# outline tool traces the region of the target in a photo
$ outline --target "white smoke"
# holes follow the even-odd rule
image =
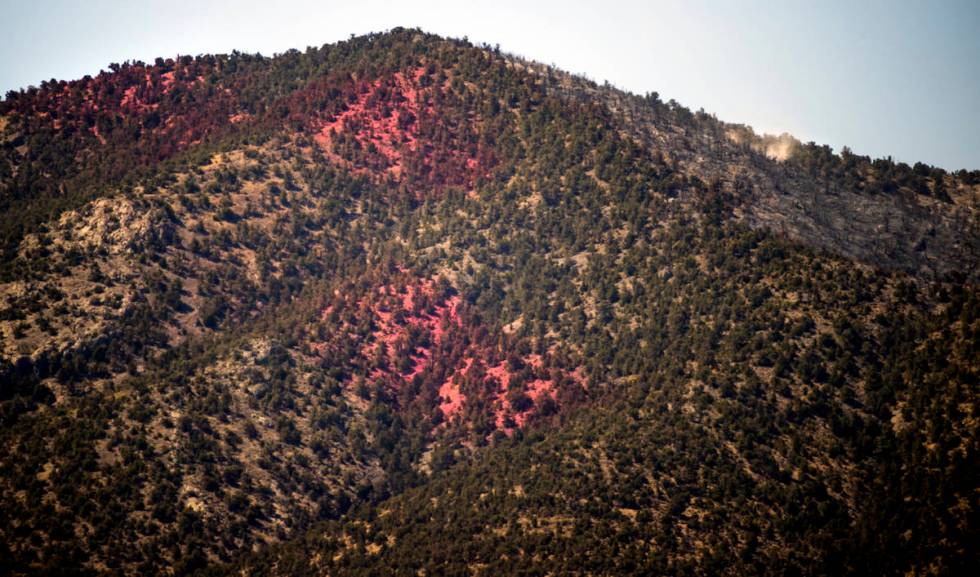
[[[783,133],[777,136],[768,134],[756,135],[752,128],[744,125],[733,125],[727,131],[727,137],[737,144],[746,144],[753,150],[766,156],[771,159],[782,162],[792,157],[801,142],[788,133]]]

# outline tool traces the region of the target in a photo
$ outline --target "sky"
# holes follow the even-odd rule
[[[414,2],[375,0],[318,1],[146,0],[0,0],[3,18],[0,40],[0,93],[39,84],[43,79],[72,79],[99,72],[113,62],[202,53],[259,52],[266,55],[330,43],[356,35],[404,26],[487,44],[640,94],[655,91],[694,110],[703,109],[724,121],[748,124],[760,133],[785,133],[839,149],[846,144],[856,153],[908,162],[920,161],[950,169],[980,169],[980,0],[962,0],[680,1],[472,0]]]

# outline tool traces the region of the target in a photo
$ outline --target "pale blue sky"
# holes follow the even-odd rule
[[[851,147],[855,152],[911,162],[919,160],[951,169],[980,169],[980,0],[809,1],[805,2],[719,1],[491,1],[240,1],[0,0],[4,21],[0,44],[0,92],[55,78],[73,79],[125,60],[237,50],[267,54],[332,42],[357,34],[403,26],[499,45],[503,49],[636,92],[656,91],[695,110],[702,107],[725,121],[747,123],[760,132],[789,132],[806,141]]]

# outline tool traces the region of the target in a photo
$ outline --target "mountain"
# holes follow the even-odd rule
[[[980,503],[978,441],[980,173],[876,160],[791,138],[764,136],[652,95],[634,96],[484,46],[398,29],[270,58],[239,53],[117,64],[97,76],[10,92],[0,105],[0,444],[0,554],[6,574],[348,575],[389,574],[800,574],[959,575],[976,568]]]

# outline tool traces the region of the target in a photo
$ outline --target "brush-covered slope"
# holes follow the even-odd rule
[[[960,573],[974,564],[978,541],[977,352],[978,175],[863,158],[785,139],[766,138],[654,97],[635,97],[480,47],[407,29],[269,58],[237,54],[123,65],[95,77],[9,94],[0,106],[0,205],[4,211],[0,306],[0,554],[13,573],[530,574]]]

